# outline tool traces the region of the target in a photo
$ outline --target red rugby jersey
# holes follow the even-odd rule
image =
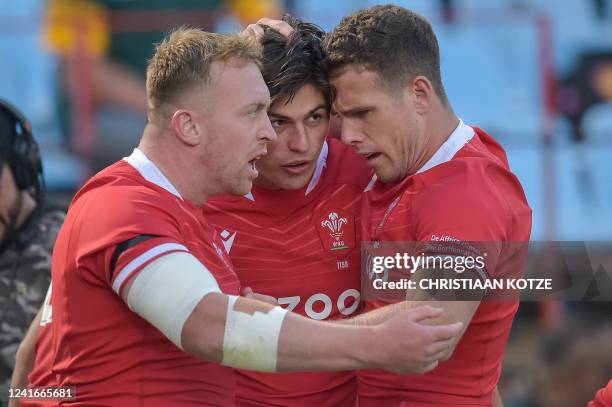
[[[492,242],[528,242],[531,229],[531,212],[519,181],[510,170],[503,148],[482,130],[461,124],[421,170],[395,184],[375,183],[364,199],[363,223],[365,240],[425,242],[450,240]],[[378,370],[360,371],[358,375],[360,406],[380,405],[433,406],[443,405],[490,406],[494,390],[500,376],[503,354],[514,316],[518,306],[518,301],[484,301],[480,304],[467,329],[450,359],[431,372],[423,375],[396,375]],[[496,244],[499,252],[491,253],[496,260],[495,266],[485,271],[494,277],[506,272],[503,267],[511,267],[514,245]],[[367,303],[366,311],[385,304]]]
[[[76,400],[62,405],[167,406],[226,406],[234,403],[235,379],[233,369],[203,361],[181,351],[158,330],[128,308],[120,296],[120,289],[146,265],[165,254],[178,251],[189,252],[200,260],[215,277],[222,291],[229,294],[239,294],[239,283],[216,232],[205,220],[200,209],[184,200],[154,164],[138,149],[131,156],[115,164],[93,177],[75,196],[55,245],[52,270],[52,370],[58,386],[76,386]],[[117,259],[113,259],[117,245],[140,236],[150,237],[126,249]]]
[[[324,145],[311,182],[300,190],[267,190],[255,188],[245,197],[232,197],[210,200],[205,206],[205,215],[221,236],[229,253],[242,286],[250,286],[256,292],[273,296],[287,309],[317,320],[346,318],[357,313],[360,302],[360,240],[358,224],[362,193],[372,175],[364,160],[336,139],[329,138]],[[356,386],[353,372],[286,373],[277,374],[237,371],[237,405],[298,406],[355,406]]]
[[[607,386],[603,388],[597,392],[593,401],[589,402],[588,407],[612,407],[612,380],[610,380]]]

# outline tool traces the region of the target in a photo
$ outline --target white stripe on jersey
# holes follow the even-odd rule
[[[363,191],[363,192],[367,192],[373,189],[374,184],[375,184],[377,179],[377,175],[375,173],[371,179],[368,184]]]
[[[165,243],[150,249],[133,260],[120,270],[115,276],[112,286],[113,290],[118,294],[121,287],[126,278],[136,269],[146,262],[163,253],[179,251],[188,252],[190,251],[183,245],[176,243]]]
[[[315,188],[318,183],[327,164],[327,160],[329,149],[327,141],[325,141],[322,147],[321,153],[319,155],[316,166],[315,171],[307,188],[305,195],[307,195]]]
[[[458,125],[448,138],[434,154],[415,174],[418,174],[426,171],[436,166],[449,161],[474,137],[475,133],[474,129],[466,124],[460,119]]]
[[[165,176],[159,168],[139,149],[135,148],[130,156],[122,158],[139,172],[143,178],[163,188],[177,197],[182,199],[182,197],[174,186]]]

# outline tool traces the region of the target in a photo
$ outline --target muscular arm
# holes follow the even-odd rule
[[[426,327],[420,324],[421,319],[440,313],[432,308],[424,308],[418,311],[411,310],[401,313],[384,324],[370,327],[366,326],[354,327],[311,320],[294,313],[287,313],[278,338],[277,364],[276,371],[341,370],[380,367],[402,372],[413,371],[421,372],[425,370],[410,363],[411,367],[407,369],[397,366],[405,362],[392,361],[393,357],[387,342],[400,341],[399,347],[409,359],[416,357],[417,349],[426,347],[428,360],[422,363],[434,364],[441,352],[445,352],[455,336],[432,331],[424,335],[432,335],[437,338],[431,346],[426,344],[427,340],[421,337],[420,329]],[[224,359],[224,332],[226,319],[227,295],[212,293],[204,298],[188,319],[182,331],[182,345],[187,352],[211,361],[221,363]],[[274,306],[245,298],[238,298],[233,310],[249,314],[270,312]],[[242,349],[244,360],[237,367],[248,366],[257,348]],[[458,325],[452,325],[450,329],[454,334],[460,330]],[[403,327],[396,326],[404,317],[407,325]],[[428,328],[442,328],[446,331],[450,326]],[[255,336],[251,342],[257,342]],[[377,352],[382,348],[383,353]]]
[[[403,301],[398,303],[388,305],[356,316],[351,318],[334,321],[340,324],[347,325],[376,325],[388,320],[399,312],[411,309],[416,305],[407,301]]]
[[[180,340],[175,337],[172,330],[164,326],[165,320],[157,315],[160,301],[150,301],[146,299],[166,297],[165,303],[175,303],[174,299],[167,297],[173,286],[170,282],[161,284],[166,277],[176,275],[172,261],[163,262],[164,256],[144,268],[122,291],[122,296],[132,310],[138,313],[171,338],[186,352],[209,361],[246,369],[272,371],[319,370],[347,370],[378,367],[398,372],[424,372],[434,368],[441,354],[446,351],[461,328],[461,323],[442,326],[426,326],[418,321],[438,312],[429,308],[419,311],[411,310],[405,311],[377,326],[345,326],[311,320],[293,313],[287,313],[279,307],[249,298],[229,296],[221,293],[218,289],[206,292],[188,315],[180,331]],[[156,273],[153,284],[143,285],[138,280],[152,270]],[[199,273],[207,273],[205,266],[191,262],[194,272],[194,282],[198,280]],[[131,290],[142,291],[144,300],[140,306],[139,300],[130,295]],[[185,296],[179,292],[176,298],[181,299]],[[196,283],[184,285],[191,289]],[[185,263],[181,263],[182,271],[186,268]],[[175,254],[174,258],[188,255]],[[157,264],[163,266],[156,270]],[[182,274],[189,279],[189,274]]]
[[[324,367],[328,370],[354,369],[360,366],[374,367],[375,362],[369,359],[370,355],[351,352],[347,348],[365,349],[369,342],[375,334],[374,330],[367,329],[371,334],[368,338],[351,327],[338,327],[332,330],[326,329],[328,324],[310,320],[293,313],[287,313],[278,338],[277,371],[306,370]],[[223,344],[227,314],[227,296],[219,293],[212,293],[203,298],[185,324],[182,334],[182,345],[187,352],[214,362],[222,363],[224,355],[224,348]],[[256,313],[267,314],[274,308],[272,305],[242,297],[235,302],[234,311],[243,313],[248,316]],[[244,349],[243,361],[246,365],[250,364],[249,358],[254,356],[249,349]]]

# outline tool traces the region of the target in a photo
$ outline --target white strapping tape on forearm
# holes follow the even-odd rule
[[[234,305],[239,297],[229,295],[223,346],[223,365],[252,370],[274,372],[277,368],[277,360],[279,336],[284,319],[287,313],[286,309],[276,306],[266,313],[258,311],[250,313],[242,311],[234,311]]]
[[[213,292],[221,292],[216,280],[210,272],[199,260],[189,253],[177,252],[163,256],[142,269],[134,279],[129,291],[127,298],[128,307],[156,327],[177,346],[182,349],[181,342],[181,332],[186,321],[197,305],[206,294]]]

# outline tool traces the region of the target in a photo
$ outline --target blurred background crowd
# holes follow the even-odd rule
[[[522,183],[533,211],[533,240],[585,241],[612,241],[612,0],[408,0],[393,2],[419,12],[431,21],[440,41],[443,81],[455,111],[466,123],[480,126],[499,140],[506,149],[511,167]],[[43,156],[44,169],[50,200],[66,204],[79,186],[93,173],[131,152],[144,128],[146,107],[144,82],[146,62],[166,31],[183,23],[216,32],[234,32],[264,16],[279,17],[286,13],[316,23],[328,32],[348,13],[380,2],[365,0],[0,0],[0,97],[14,104],[30,119]],[[600,301],[567,303],[552,302],[522,303],[508,347],[500,389],[507,406],[583,406],[612,377],[612,298],[599,297]],[[612,270],[605,268],[599,277],[612,284]]]

